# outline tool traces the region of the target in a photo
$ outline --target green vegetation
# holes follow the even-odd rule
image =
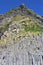
[[[10,25],[8,24],[4,24],[1,28],[0,26],[0,31],[4,30]]]
[[[23,17],[19,14],[17,15],[11,19],[13,20],[11,21],[19,21],[23,19]]]
[[[36,22],[32,21],[31,22],[27,21],[25,22],[24,23],[23,21],[22,26],[26,32],[30,31],[31,32],[39,32],[39,33],[43,32],[43,28],[39,26]]]

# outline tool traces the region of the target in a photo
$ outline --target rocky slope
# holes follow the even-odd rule
[[[26,7],[23,3],[23,5],[19,5],[21,6],[15,9],[13,9],[9,12],[3,15],[0,15],[0,65],[43,65],[43,17],[37,14],[36,14],[31,10],[27,8]]]

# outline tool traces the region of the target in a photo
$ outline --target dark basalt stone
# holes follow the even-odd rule
[[[27,7],[23,4],[21,5],[20,6],[21,9],[23,9]]]

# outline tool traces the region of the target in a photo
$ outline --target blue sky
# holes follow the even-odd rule
[[[13,8],[15,8],[24,3],[27,7],[33,10],[40,15],[43,16],[43,0],[0,0],[0,14],[3,14],[7,12]]]

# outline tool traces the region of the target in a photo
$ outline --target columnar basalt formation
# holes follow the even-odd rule
[[[0,15],[0,65],[43,65],[43,17],[37,14],[36,14],[31,10],[26,8],[24,4],[23,5],[19,5],[21,6],[15,9],[13,9],[9,12],[4,15]]]

